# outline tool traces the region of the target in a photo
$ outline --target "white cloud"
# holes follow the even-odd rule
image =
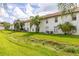
[[[38,3],[40,4],[27,4],[26,7],[26,13],[29,18],[29,16],[40,15],[45,15],[50,13],[57,12],[58,11],[56,5],[56,4],[43,3]],[[30,5],[35,5],[39,7],[37,8],[35,8],[35,9]]]
[[[10,17],[9,16],[8,14],[4,8],[0,8],[0,16],[6,17]]]
[[[13,15],[17,18],[24,18],[28,16],[20,9],[21,8],[16,7],[13,12]]]
[[[16,20],[17,18],[13,16],[10,16],[11,19]]]
[[[4,21],[3,18],[0,18],[0,22],[3,22]]]
[[[47,11],[43,12],[45,11],[37,13],[36,15],[40,15],[40,16],[53,13],[57,12],[57,10],[52,10],[54,11]]]
[[[7,19],[10,18],[11,20],[10,21],[12,20],[16,20],[17,18],[29,18],[30,16],[33,16],[38,14],[38,15],[46,15],[46,14],[50,14],[50,13],[56,12],[57,10],[56,4],[49,4],[49,3],[37,3],[35,4],[35,3],[31,4],[28,3],[28,4],[27,3],[25,7],[23,6],[23,8],[25,8],[26,10],[25,13],[17,6],[18,4],[13,5],[13,4],[7,4],[7,8],[8,10],[5,9],[3,8],[0,9],[0,16],[2,16],[6,18],[7,17]],[[12,15],[9,15],[7,12],[11,13]],[[34,7],[34,6],[37,6],[37,7]],[[2,22],[2,19],[1,19]],[[6,20],[9,21],[9,20]],[[13,15],[13,16],[12,16]]]
[[[8,9],[12,9],[14,7],[12,5],[8,4],[7,3]]]
[[[37,4],[39,8],[38,8],[34,11],[35,13],[33,14],[37,15],[41,15],[40,16],[48,14],[54,13],[58,11],[56,4],[52,4],[44,3],[39,3],[41,4]]]
[[[43,15],[48,14],[52,12],[53,14],[53,12],[57,12],[58,11],[57,6],[57,4],[55,4],[49,3],[51,4],[47,3],[41,3],[37,5],[39,6],[39,8],[35,10],[35,14],[38,14]]]
[[[27,17],[32,16],[35,15],[33,13],[33,9],[30,4],[27,4],[26,7],[26,14],[29,16]]]

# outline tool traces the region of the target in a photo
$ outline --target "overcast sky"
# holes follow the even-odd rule
[[[9,4],[5,3],[4,4],[0,4],[0,21],[3,21],[12,22],[17,19],[22,18],[27,18],[31,16],[38,15],[36,14],[43,15],[50,13],[53,13],[57,11],[58,11],[57,8],[57,4],[53,3],[7,3]]]

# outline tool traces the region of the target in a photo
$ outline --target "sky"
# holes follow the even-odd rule
[[[39,16],[44,15],[51,13],[57,12],[58,11],[57,4],[55,3],[0,3],[0,20],[1,22],[6,21],[11,23],[16,20],[22,18],[26,18],[27,20],[30,16],[41,15]]]

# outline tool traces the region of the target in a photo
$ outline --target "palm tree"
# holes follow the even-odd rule
[[[58,5],[58,9],[61,13],[61,17],[62,19],[63,15],[68,13],[72,16],[71,17],[73,16],[73,10],[74,12],[77,7],[77,3],[58,3],[57,7]],[[71,24],[67,22],[68,23],[58,25],[59,28],[66,34],[68,34],[74,31],[75,29],[76,31],[76,27]],[[68,15],[66,15],[66,16],[67,16]],[[62,21],[63,23],[63,20]]]
[[[59,24],[58,27],[60,29],[65,33],[63,34],[73,34],[71,33],[76,32],[76,27],[70,23],[68,22],[67,22],[63,24]]]
[[[16,31],[20,31],[25,29],[23,29],[24,23],[25,22],[18,20],[16,20],[14,23],[14,27]]]
[[[36,26],[36,32],[39,32],[39,28],[40,20],[43,18],[38,15],[36,16],[31,16],[30,19],[31,20],[30,22],[30,26],[31,28],[33,24],[34,25]]]

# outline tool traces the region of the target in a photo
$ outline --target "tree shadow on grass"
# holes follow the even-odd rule
[[[32,32],[28,32],[22,36],[27,37],[29,37],[37,34],[39,33]]]
[[[49,36],[53,36],[65,38],[72,38],[79,39],[79,35],[70,35],[58,34],[46,34]]]

